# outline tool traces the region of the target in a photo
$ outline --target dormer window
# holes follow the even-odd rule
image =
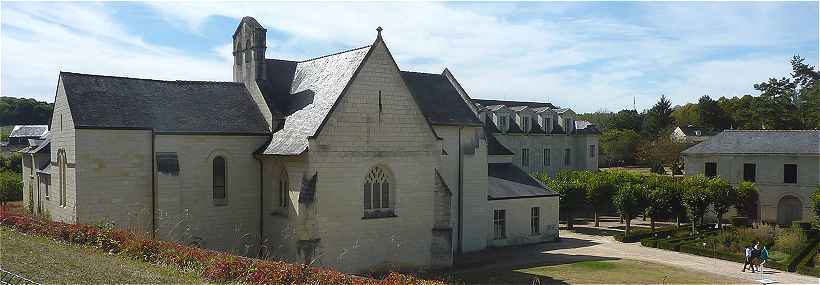
[[[552,131],[552,118],[546,117],[548,118],[544,118],[544,122],[543,123],[545,131],[550,132]]]
[[[498,115],[498,126],[501,131],[506,131],[507,129],[507,116],[500,115],[499,117]]]
[[[525,132],[529,132],[530,130],[530,117],[525,116],[522,120],[523,124],[523,128]]]
[[[566,119],[564,119],[564,125],[566,132],[570,133],[573,129],[572,124],[571,126],[572,120],[568,118]]]

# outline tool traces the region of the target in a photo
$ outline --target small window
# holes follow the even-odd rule
[[[744,181],[755,182],[756,180],[756,165],[751,163],[745,163],[743,166],[743,179]]]
[[[571,120],[569,119],[565,119],[565,123],[564,125],[565,127],[565,131],[568,133],[572,131],[573,130],[573,126],[571,124]]]
[[[223,156],[217,156],[213,161],[213,199],[216,201],[224,201],[226,198],[226,162]]]
[[[528,117],[523,117],[523,120],[522,118],[524,132],[529,132],[530,130],[530,118]]]
[[[538,207],[532,207],[531,210],[531,235],[539,235],[540,233],[540,208]]]
[[[527,167],[529,166],[529,149],[527,148],[523,148],[522,151],[522,157],[521,155],[522,162],[522,166]]]
[[[784,176],[783,183],[786,183],[793,184],[797,183],[797,165],[795,164],[784,164]]]
[[[564,158],[564,165],[569,166],[571,165],[571,149],[567,148],[565,149]]]
[[[706,162],[705,165],[705,173],[704,173],[706,177],[713,177],[717,176],[717,164],[714,162]]]
[[[65,207],[67,203],[66,202],[67,198],[66,197],[66,169],[67,165],[65,151],[63,148],[58,151],[58,173],[60,182],[59,187],[59,206]]]
[[[156,153],[157,167],[157,171],[159,174],[173,176],[179,176],[179,168],[178,157],[176,153]]]
[[[506,238],[506,214],[505,210],[494,210],[494,240],[502,240]]]
[[[544,121],[544,127],[547,132],[553,131],[552,130],[552,123],[553,125],[551,118],[545,118]]]
[[[49,179],[51,179],[46,175],[42,175],[44,176],[40,176],[41,182],[44,186],[44,190],[45,198],[46,200],[50,200],[50,193],[49,189],[50,183]]]
[[[589,145],[589,156],[590,158],[594,158],[596,154],[596,146],[594,145]]]
[[[288,174],[284,169],[280,175],[278,194],[278,206],[281,208],[287,208],[289,195],[288,196],[289,191]]]
[[[548,148],[547,148],[543,150],[543,162],[544,166],[550,166],[551,164],[551,150]]]
[[[506,131],[507,127],[507,117],[505,116],[499,116],[498,119],[498,126],[501,132],[502,131]]]

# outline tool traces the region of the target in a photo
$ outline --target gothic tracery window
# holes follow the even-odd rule
[[[391,180],[388,172],[383,167],[374,167],[369,172],[365,180],[363,187],[364,196],[363,197],[365,215],[376,212],[387,213],[391,213],[393,208],[393,198],[391,192]]]

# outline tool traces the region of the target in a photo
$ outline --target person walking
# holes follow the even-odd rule
[[[751,272],[754,273],[756,272],[757,266],[761,260],[760,257],[761,254],[759,242],[754,242],[754,247],[751,248],[750,256],[749,260]]]
[[[751,245],[747,245],[746,247],[745,245],[745,261],[744,266],[742,270],[742,272],[745,272],[747,267],[748,266],[754,273],[754,268],[752,264],[752,249]]]
[[[762,267],[766,262],[769,257],[768,251],[766,247],[764,246],[763,246],[760,252],[760,257],[761,261],[759,265],[758,266],[758,271],[761,271],[762,273]]]

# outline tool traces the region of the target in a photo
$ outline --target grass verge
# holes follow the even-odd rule
[[[76,284],[129,283],[203,283],[196,276],[167,267],[147,263],[121,256],[105,254],[96,249],[85,246],[63,244],[46,238],[21,234],[11,229],[0,226],[0,267],[37,282],[42,283]]]

